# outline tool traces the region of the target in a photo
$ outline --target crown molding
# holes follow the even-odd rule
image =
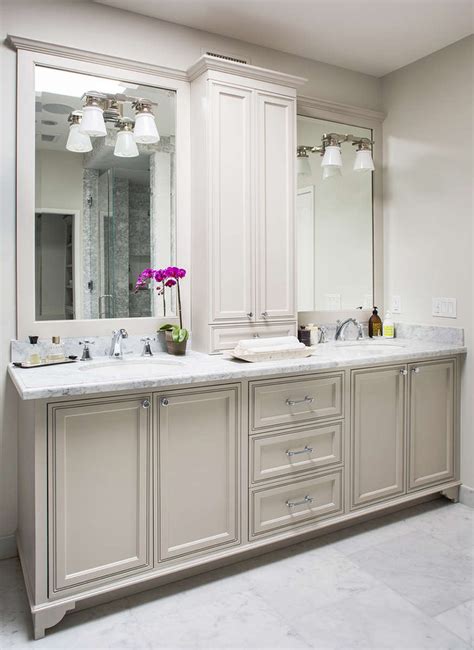
[[[23,50],[77,60],[106,65],[147,74],[171,78],[182,81],[188,81],[188,77],[186,71],[127,59],[110,55],[103,54],[57,44],[44,42],[12,35],[7,35],[7,43],[16,50]]]
[[[323,99],[308,97],[309,96],[297,95],[297,105],[298,109],[314,109],[326,111],[333,113],[337,113],[347,118],[347,117],[364,118],[382,123],[385,118],[385,113],[383,112],[361,107],[340,103],[328,101]]]
[[[249,78],[262,81],[295,88],[306,83],[307,79],[302,77],[292,75],[247,64],[221,59],[207,55],[203,55],[187,70],[188,80],[192,81],[205,72],[210,70],[224,73],[237,74],[242,77]]]

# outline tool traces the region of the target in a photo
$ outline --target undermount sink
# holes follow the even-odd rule
[[[339,341],[335,343],[335,348],[350,348],[354,350],[368,352],[382,353],[401,350],[405,348],[404,344],[399,344],[384,340],[378,341],[354,340],[356,341]]]
[[[151,375],[161,375],[168,374],[174,370],[179,370],[182,366],[182,362],[175,360],[141,358],[139,359],[112,359],[102,362],[85,362],[79,369],[80,372],[94,373],[102,377],[129,378],[142,378]]]

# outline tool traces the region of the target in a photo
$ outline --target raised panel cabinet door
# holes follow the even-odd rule
[[[87,589],[96,581],[113,576],[119,577],[152,566],[151,519],[151,449],[150,396],[141,396],[136,398],[106,399],[72,405],[51,405],[49,412],[49,520],[50,524],[49,543],[50,588],[53,592],[80,586]]]
[[[253,159],[251,150],[252,138],[252,91],[225,85],[220,83],[210,82],[211,102],[210,114],[211,120],[210,136],[211,140],[211,245],[212,249],[211,266],[212,321],[253,321],[255,312],[254,301],[254,209],[252,202]]]
[[[405,490],[405,471],[404,467],[405,449],[405,422],[406,384],[407,370],[404,365],[385,368],[353,371],[351,385],[352,396],[351,423],[351,506],[356,507],[402,494]]]
[[[222,389],[187,390],[157,397],[158,427],[158,483],[159,559],[165,560],[238,542],[239,534],[239,387]]]
[[[454,477],[455,396],[455,360],[413,364],[409,367],[410,385],[409,455],[409,490],[415,490],[433,484],[448,480]]]
[[[295,185],[295,157],[296,103],[294,99],[263,93],[257,93],[257,242],[257,320],[292,318],[295,314],[295,240],[294,227],[296,194]]]

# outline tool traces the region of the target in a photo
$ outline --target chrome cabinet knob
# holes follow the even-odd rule
[[[248,311],[247,316],[249,319],[253,318],[253,312],[249,312]]]
[[[408,372],[406,369],[400,369],[400,375],[405,376],[409,373]]]
[[[169,405],[169,401],[168,398],[164,397],[160,400],[161,407],[162,406],[167,406]]]
[[[420,372],[420,368],[418,367],[414,367],[416,368],[412,368],[412,373],[417,374]]]
[[[147,399],[146,399],[142,401],[142,407],[146,409],[148,409],[150,406],[150,401]]]
[[[263,318],[267,318],[268,317],[268,313],[267,311],[263,311],[261,314]]]

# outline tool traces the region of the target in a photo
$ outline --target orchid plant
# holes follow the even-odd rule
[[[163,303],[163,312],[166,317],[166,288],[171,288],[176,285],[177,295],[177,303],[178,309],[179,325],[165,324],[159,330],[171,331],[173,341],[181,343],[187,340],[189,336],[189,331],[183,328],[182,317],[180,282],[186,275],[186,269],[172,266],[162,269],[145,268],[139,275],[135,287],[135,293],[146,287],[150,282],[155,281],[157,285],[156,289],[162,297]]]

